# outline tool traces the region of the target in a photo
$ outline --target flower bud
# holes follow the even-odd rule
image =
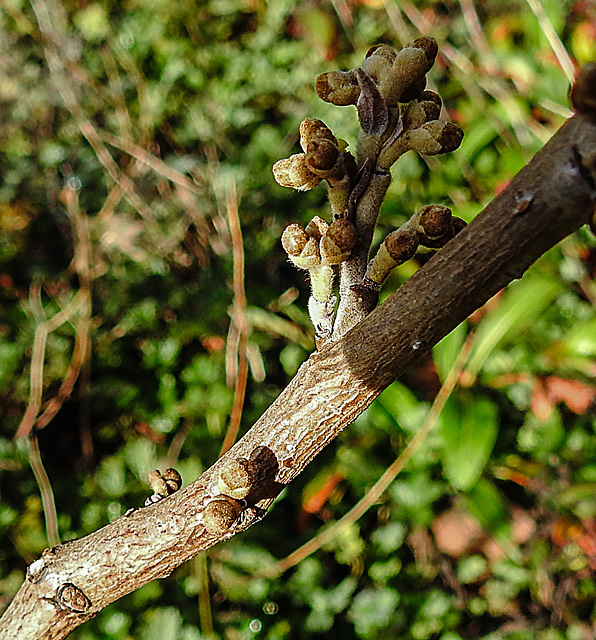
[[[339,71],[333,71],[321,74],[317,78],[315,87],[318,97],[325,101],[338,106],[343,106],[356,104],[360,93],[358,81],[353,70],[345,72]]]
[[[218,480],[218,487],[221,492],[226,495],[239,500],[245,498],[250,491],[254,480],[254,472],[252,463],[245,458],[236,458],[227,461],[224,467],[221,469]]]
[[[286,187],[290,187],[300,191],[304,191],[312,189],[320,183],[321,179],[310,171],[306,162],[306,158],[304,154],[295,154],[290,157],[277,161],[273,166],[273,172],[276,182],[282,186]]]
[[[314,216],[308,224],[305,229],[305,230],[309,237],[314,239],[318,242],[322,236],[326,234],[329,227],[329,224],[319,216]]]
[[[399,229],[389,234],[386,238],[383,244],[389,254],[396,264],[401,264],[414,256],[418,246],[418,234],[411,230],[403,230]]]
[[[179,473],[175,468],[169,468],[164,471],[163,477],[167,485],[168,490],[168,494],[172,494],[179,490],[182,485],[182,479]]]
[[[292,257],[299,256],[304,249],[309,239],[308,235],[302,227],[296,223],[292,223],[285,228],[281,239],[282,245],[287,254]]]
[[[221,495],[207,503],[203,513],[203,523],[207,532],[214,535],[218,535],[222,534],[230,528],[242,510],[242,503],[234,498],[225,495]]]
[[[330,171],[335,165],[337,161],[339,153],[337,145],[331,141],[326,139],[313,139],[308,144],[306,151],[306,162],[310,169],[314,171]]]
[[[428,72],[432,67],[438,53],[438,46],[434,38],[427,36],[422,36],[411,42],[409,46],[420,49],[424,52],[428,65],[425,72]]]
[[[335,136],[322,120],[314,118],[308,118],[303,120],[300,126],[300,143],[304,151],[306,152],[309,143],[314,139],[319,140],[323,139],[331,141],[338,147],[338,142]]]
[[[408,132],[408,138],[411,148],[424,155],[436,155],[453,151],[458,148],[463,137],[463,131],[455,124],[439,120],[433,120],[422,125],[421,127]]]
[[[419,238],[417,233],[410,229],[400,229],[389,234],[378,250],[376,254],[369,264],[364,278],[378,285],[382,284],[388,276],[391,270],[396,266],[406,261],[415,255],[419,242]]]
[[[427,237],[431,239],[442,237],[451,231],[451,210],[445,206],[437,205],[428,205],[419,210],[419,223]]]
[[[332,223],[327,232],[321,239],[320,244],[320,251],[322,263],[330,265],[339,264],[348,258],[356,242],[356,230],[352,223],[343,218]]]
[[[393,48],[388,45],[384,44],[377,44],[370,47],[365,56],[365,60],[372,56],[376,56],[381,57],[385,59],[392,64],[397,56],[396,52]]]

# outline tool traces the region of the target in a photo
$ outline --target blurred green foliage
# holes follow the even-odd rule
[[[450,117],[466,131],[461,149],[445,158],[404,157],[399,163],[378,230],[378,239],[429,202],[446,203],[468,221],[508,182],[568,116],[565,59],[553,44],[553,32],[577,65],[594,58],[596,10],[591,2],[541,0],[544,16],[523,0],[304,1],[210,0],[164,4],[150,0],[75,2],[1,0],[0,5],[0,532],[0,603],[4,608],[23,580],[26,566],[48,545],[44,508],[23,440],[14,438],[17,429],[55,406],[60,409],[38,432],[41,456],[53,490],[61,539],[83,536],[145,500],[147,472],[174,463],[188,484],[216,459],[228,425],[245,353],[249,371],[241,430],[248,428],[283,388],[314,345],[305,310],[307,286],[285,260],[278,240],[285,225],[326,211],[323,189],[299,195],[274,184],[269,167],[295,150],[300,120],[318,116],[353,145],[357,128],[354,111],[320,103],[312,87],[317,73],[356,66],[370,45],[383,41],[399,47],[422,32],[438,39],[442,54],[430,75]],[[81,640],[172,640],[318,637],[427,639],[588,640],[596,626],[596,447],[594,415],[596,340],[594,241],[584,229],[540,260],[529,273],[446,338],[337,439],[278,500],[265,522],[108,607],[71,635]],[[469,363],[437,426],[379,503],[315,553],[275,579],[261,573],[350,511],[417,431],[472,327],[476,333]],[[247,307],[244,311],[233,279],[240,266],[230,230],[237,202],[243,234]],[[418,266],[412,263],[399,268],[387,287],[393,289]],[[248,320],[249,333],[240,341],[238,312]]]

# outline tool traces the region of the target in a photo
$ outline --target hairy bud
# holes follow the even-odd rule
[[[325,101],[338,106],[343,106],[356,104],[360,93],[360,87],[354,71],[352,70],[346,72],[338,71],[333,71],[321,74],[317,78],[315,87],[318,97]]]

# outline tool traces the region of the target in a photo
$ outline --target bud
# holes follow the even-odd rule
[[[388,45],[384,44],[378,44],[369,48],[365,56],[365,60],[372,56],[382,57],[392,64],[397,56],[396,52],[393,48]]]
[[[321,74],[317,78],[315,87],[318,97],[325,101],[338,106],[343,106],[356,104],[360,93],[358,81],[353,70],[345,72],[339,71],[333,71]]]
[[[417,233],[410,229],[400,229],[389,234],[385,240],[380,246],[376,254],[369,264],[364,278],[378,285],[382,284],[388,276],[391,270],[396,266],[406,261],[415,255],[419,242],[419,238]]]
[[[326,234],[321,238],[320,245],[320,251],[322,263],[331,265],[339,264],[348,258],[356,242],[357,237],[354,225],[345,218],[341,218],[331,224]]]
[[[226,495],[239,500],[245,498],[249,493],[254,480],[254,472],[252,463],[245,458],[235,458],[226,462],[219,475],[218,483],[218,487],[221,492]]]
[[[418,234],[411,230],[396,230],[388,235],[383,243],[388,253],[395,262],[395,266],[401,264],[414,256],[418,246]]]
[[[427,237],[432,239],[441,237],[451,232],[451,210],[445,206],[437,205],[428,205],[419,210],[419,223]]]
[[[285,228],[281,239],[282,245],[287,254],[292,257],[299,256],[304,249],[309,239],[308,235],[302,227],[296,223],[292,223]]]
[[[308,144],[306,152],[306,161],[309,168],[315,172],[320,171],[324,172],[332,170],[337,161],[339,153],[337,145],[331,141],[326,139],[312,139]]]
[[[171,494],[177,491],[181,488],[182,484],[182,479],[179,473],[175,468],[169,468],[164,471],[163,477],[166,483],[168,489],[168,493]]]
[[[309,142],[314,139],[320,140],[323,139],[329,140],[338,146],[338,141],[330,130],[323,121],[315,118],[308,118],[303,120],[300,126],[300,144],[306,153]]]
[[[203,523],[208,533],[215,535],[219,535],[225,533],[232,525],[242,510],[242,504],[237,500],[231,497],[225,495],[221,495],[207,503],[203,513]]]
[[[322,236],[326,234],[329,227],[329,224],[319,216],[314,216],[308,224],[305,230],[309,237],[314,239],[318,242]]]
[[[312,189],[320,183],[321,179],[310,171],[306,162],[306,158],[304,154],[296,154],[288,158],[277,161],[273,166],[273,172],[276,182],[282,186],[293,188],[300,191],[304,191]]]

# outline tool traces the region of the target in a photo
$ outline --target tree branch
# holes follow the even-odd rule
[[[28,569],[27,578],[0,621],[0,636],[8,638],[30,639],[61,638],[115,600],[154,579],[168,576],[176,567],[206,549],[242,531],[262,519],[275,496],[304,469],[306,465],[412,363],[509,282],[520,277],[535,260],[569,234],[593,219],[596,206],[596,125],[591,108],[571,118],[495,200],[403,286],[341,339],[312,354],[278,398],[243,438],[199,478],[184,489],[148,507],[136,511],[83,538],[45,551]]]

